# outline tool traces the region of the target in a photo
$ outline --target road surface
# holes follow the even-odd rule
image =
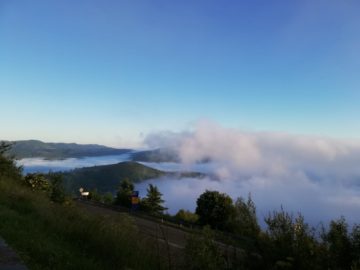
[[[20,258],[6,243],[1,237],[0,240],[0,269],[3,270],[26,270],[28,269],[22,262]]]

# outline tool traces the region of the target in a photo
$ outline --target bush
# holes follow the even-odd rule
[[[53,173],[51,174],[49,174],[50,182],[50,200],[57,203],[64,203],[66,199],[66,195],[65,190],[63,183],[63,178],[61,174]]]
[[[102,199],[105,204],[113,204],[114,200],[114,197],[112,193],[108,192],[104,194]]]
[[[198,220],[200,218],[196,214],[190,211],[182,209],[180,209],[175,216],[175,219],[179,222],[191,224],[195,224]]]
[[[35,190],[43,191],[45,192],[49,192],[50,190],[50,185],[48,180],[45,176],[44,174],[38,173],[29,173],[31,174],[27,174],[24,178],[24,184],[28,187],[34,191]]]
[[[204,269],[211,270],[220,270],[226,268],[226,264],[224,259],[219,248],[214,241],[214,235],[209,227],[205,226],[203,230],[201,235],[190,235],[186,242],[185,253],[185,269],[194,270],[200,270]]]
[[[94,189],[90,191],[89,194],[88,199],[96,202],[102,202],[102,195],[98,193],[99,192],[95,189]]]

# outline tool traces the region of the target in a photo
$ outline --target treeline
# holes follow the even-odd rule
[[[246,199],[241,197],[234,201],[226,194],[215,191],[207,191],[200,195],[198,199],[195,213],[181,209],[174,217],[163,213],[166,209],[163,205],[164,201],[157,187],[150,184],[147,190],[147,196],[140,201],[140,209],[157,216],[186,225],[192,225],[197,228],[203,228],[200,234],[195,234],[188,239],[185,255],[186,269],[307,269],[360,270],[360,224],[355,224],[350,228],[344,217],[331,221],[328,225],[320,224],[315,228],[309,225],[300,213],[296,215],[286,212],[283,208],[269,213],[264,220],[267,228],[261,229],[257,218],[256,207],[250,195]],[[116,195],[112,202],[107,199],[107,203],[111,203],[131,208],[131,196],[134,190],[134,185],[125,179],[120,184]],[[105,202],[109,195],[102,196],[93,190],[91,199]],[[227,243],[227,251],[222,247],[217,242]]]
[[[205,239],[216,239],[210,234],[205,232],[204,241],[194,240],[192,248],[199,252],[190,252],[191,256],[188,256],[189,265],[202,265],[203,269],[211,269],[210,265],[217,265],[216,269],[329,269],[338,270],[343,269],[356,270],[360,269],[360,224],[355,224],[350,228],[344,217],[331,221],[328,225],[320,224],[316,228],[309,225],[301,214],[294,215],[282,209],[269,213],[264,220],[267,228],[261,229],[257,220],[256,207],[250,196],[246,199],[240,197],[234,203],[228,195],[214,191],[205,191],[197,200],[197,205],[195,213],[199,216],[198,224],[209,227],[216,231],[221,230],[223,236],[229,240],[231,244],[241,249],[232,258],[224,258],[216,248],[211,248],[211,243]],[[213,255],[209,257],[200,251],[205,249],[212,250]],[[197,269],[191,267],[188,269]]]
[[[160,217],[164,217],[164,211],[168,209],[163,206],[164,201],[162,198],[162,194],[155,185],[149,184],[146,197],[142,198],[143,199],[138,198],[138,202],[135,206],[132,202],[132,198],[135,190],[134,188],[134,184],[126,178],[122,180],[119,186],[115,197],[110,193],[100,194],[96,189],[89,191],[89,199],[94,201],[101,202],[106,204],[110,204],[119,205],[130,209],[131,208],[134,210],[140,210],[148,213],[154,216]]]

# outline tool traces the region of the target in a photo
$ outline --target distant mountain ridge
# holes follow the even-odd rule
[[[36,157],[48,159],[62,159],[74,157],[75,158],[90,156],[99,156],[114,155],[123,154],[132,151],[132,149],[118,149],[96,144],[87,144],[65,143],[48,143],[37,140],[23,140],[21,141],[11,141],[13,144],[10,154],[14,156],[17,159],[28,158],[32,158]]]

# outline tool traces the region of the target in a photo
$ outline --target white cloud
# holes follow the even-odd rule
[[[191,183],[187,179],[180,188],[180,182],[176,184],[177,189],[173,190],[167,187],[168,196],[172,201],[187,194],[187,198],[193,198],[195,203],[195,198],[207,189],[216,189],[229,194],[234,198],[244,196],[251,192],[258,206],[260,217],[269,211],[282,205],[287,209],[295,212],[300,211],[313,223],[324,221],[344,215],[352,222],[360,222],[360,214],[358,210],[360,205],[360,143],[345,141],[322,137],[293,135],[282,133],[260,132],[245,132],[240,130],[225,128],[211,122],[199,122],[192,132],[182,133],[171,133],[167,137],[165,132],[159,135],[153,134],[149,137],[152,143],[152,147],[172,146],[177,149],[184,165],[189,168],[199,161],[209,157],[213,162],[207,165],[211,172],[217,174],[220,180],[216,182],[210,179],[196,180],[197,184]]]

